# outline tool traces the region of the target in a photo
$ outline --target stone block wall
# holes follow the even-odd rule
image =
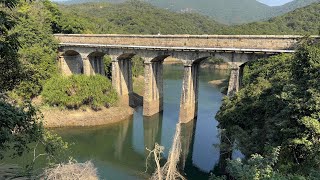
[[[128,35],[106,34],[77,34],[73,35],[67,34],[56,34],[55,37],[62,43],[96,44],[115,45],[149,46],[166,47],[187,47],[220,48],[233,48],[256,49],[266,49],[289,50],[293,49],[301,36],[275,35]]]
[[[60,69],[62,74],[69,76],[73,74],[82,74],[83,72],[83,64],[82,59],[80,55],[75,55],[77,56],[60,56],[59,59]]]

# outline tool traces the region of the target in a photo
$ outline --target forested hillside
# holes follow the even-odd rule
[[[294,0],[294,1],[281,6],[275,7],[271,7],[261,3],[255,0],[236,0],[238,1],[230,0],[196,0],[198,1],[190,0],[174,0],[176,1],[168,0],[141,0],[147,2],[159,7],[178,12],[194,12],[209,16],[213,18],[219,22],[229,24],[239,24],[268,19],[272,17],[278,16],[294,10],[298,8],[306,6],[314,2],[320,2],[320,0]],[[128,0],[67,0],[62,3],[69,4],[75,4],[91,2],[123,3]]]
[[[320,34],[320,3],[315,3],[306,7],[298,9],[294,11],[278,17],[273,18],[267,21],[262,22],[258,22],[237,26],[233,26],[228,33],[233,34],[304,34],[309,34],[316,35]]]
[[[65,5],[59,5],[60,9],[66,17],[74,20],[74,23],[79,25],[79,29],[76,31],[82,31],[82,33],[115,33],[119,34],[123,33],[142,34],[159,34],[157,33],[166,34],[211,34],[222,33],[222,29],[227,26],[218,23],[208,17],[193,13],[176,13],[163,9],[155,7],[147,3],[144,3],[140,1],[131,1],[120,4],[98,3],[88,3],[69,6]]]
[[[177,13],[167,10],[155,7],[147,3],[139,1],[132,1],[119,4],[101,3],[91,3],[72,5],[58,5],[62,12],[62,16],[68,17],[68,22],[73,25],[69,33],[106,33],[157,34],[159,33],[164,34],[302,34],[300,35],[311,34],[315,35],[319,34],[320,22],[320,3],[315,3],[303,8],[297,9],[294,11],[278,17],[273,18],[267,21],[251,23],[242,25],[228,26],[221,24],[206,16],[200,15],[196,13]]]

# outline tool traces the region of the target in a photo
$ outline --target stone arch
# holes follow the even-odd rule
[[[84,72],[82,57],[81,57],[80,53],[74,50],[65,50],[59,57],[59,63],[62,74],[66,75],[79,74],[83,74]]]
[[[89,62],[88,65],[89,66],[88,71],[90,72],[86,72],[90,75],[93,75],[98,74],[105,75],[104,64],[104,60],[103,60],[106,53],[101,52],[97,51],[93,51],[95,52],[91,52],[87,57]]]

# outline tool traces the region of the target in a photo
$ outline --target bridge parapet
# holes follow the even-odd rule
[[[142,46],[165,47],[184,47],[207,48],[227,48],[250,49],[282,50],[293,50],[296,45],[298,41],[302,36],[276,35],[131,35],[109,34],[55,34],[55,37],[62,43],[88,44],[103,45],[119,45]],[[320,37],[313,36],[315,37],[320,39]]]

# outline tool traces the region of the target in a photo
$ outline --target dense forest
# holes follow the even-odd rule
[[[229,139],[235,140],[237,146],[246,157],[245,161],[231,161],[229,165],[229,172],[238,179],[319,179],[320,156],[320,146],[319,142],[320,134],[320,83],[319,79],[320,75],[320,43],[310,39],[302,41],[294,55],[280,55],[247,63],[244,70],[243,83],[243,87],[235,96],[225,98],[222,106],[216,117],[218,119],[220,128],[224,129]]]
[[[299,34],[303,35],[310,34],[316,35],[319,34],[320,24],[320,3],[315,3],[303,8],[297,9],[294,11],[278,17],[266,21],[234,26],[227,26],[213,20],[212,18],[195,13],[177,13],[155,7],[147,3],[139,1],[131,1],[119,4],[99,3],[91,3],[71,5],[58,5],[64,17],[69,17],[78,28],[73,31],[77,33],[111,33],[152,34],[233,34]]]
[[[222,25],[207,17],[198,14],[188,13],[176,13],[155,7],[147,3],[139,1],[131,1],[120,4],[98,3],[89,3],[69,6],[61,5],[59,7],[65,17],[68,17],[75,20],[81,28],[77,30],[83,33],[114,33],[119,34],[123,33],[142,34],[159,34],[157,33],[166,34],[213,34],[219,31],[221,33],[221,29]]]
[[[0,161],[4,158],[13,158],[24,155],[32,149],[34,152],[34,157],[24,169],[2,165],[1,168],[0,178],[9,179],[19,177],[27,176],[32,179],[34,178],[32,171],[38,157],[44,157],[47,163],[61,162],[65,158],[64,153],[68,145],[59,137],[44,129],[41,122],[42,118],[41,114],[37,108],[31,103],[31,98],[37,96],[41,91],[43,83],[52,76],[57,73],[57,67],[55,64],[55,60],[57,45],[52,34],[51,26],[54,22],[52,14],[47,8],[50,3],[49,1],[29,3],[31,2],[13,0],[8,0],[4,1],[0,1],[0,22],[0,61],[0,121]],[[37,147],[43,150],[43,154],[39,155]]]
[[[309,34],[316,35],[320,34],[320,3],[315,3],[306,7],[298,9],[284,15],[270,19],[271,20],[260,22],[256,22],[244,25],[234,26],[230,33],[235,34],[244,34],[242,33],[249,34]]]
[[[269,18],[281,15],[294,10],[298,8],[303,7],[315,2],[319,2],[319,0],[295,0],[289,3],[285,4],[281,6],[271,7],[261,3],[255,0],[236,0],[238,1],[230,0],[196,0],[198,1],[190,0],[174,0],[176,1],[168,0],[141,0],[151,4],[158,7],[171,10],[177,12],[192,12],[197,13],[208,16],[222,23],[227,24],[239,24],[269,19]],[[127,0],[66,0],[61,3],[68,4],[75,4],[91,2],[123,3]]]

